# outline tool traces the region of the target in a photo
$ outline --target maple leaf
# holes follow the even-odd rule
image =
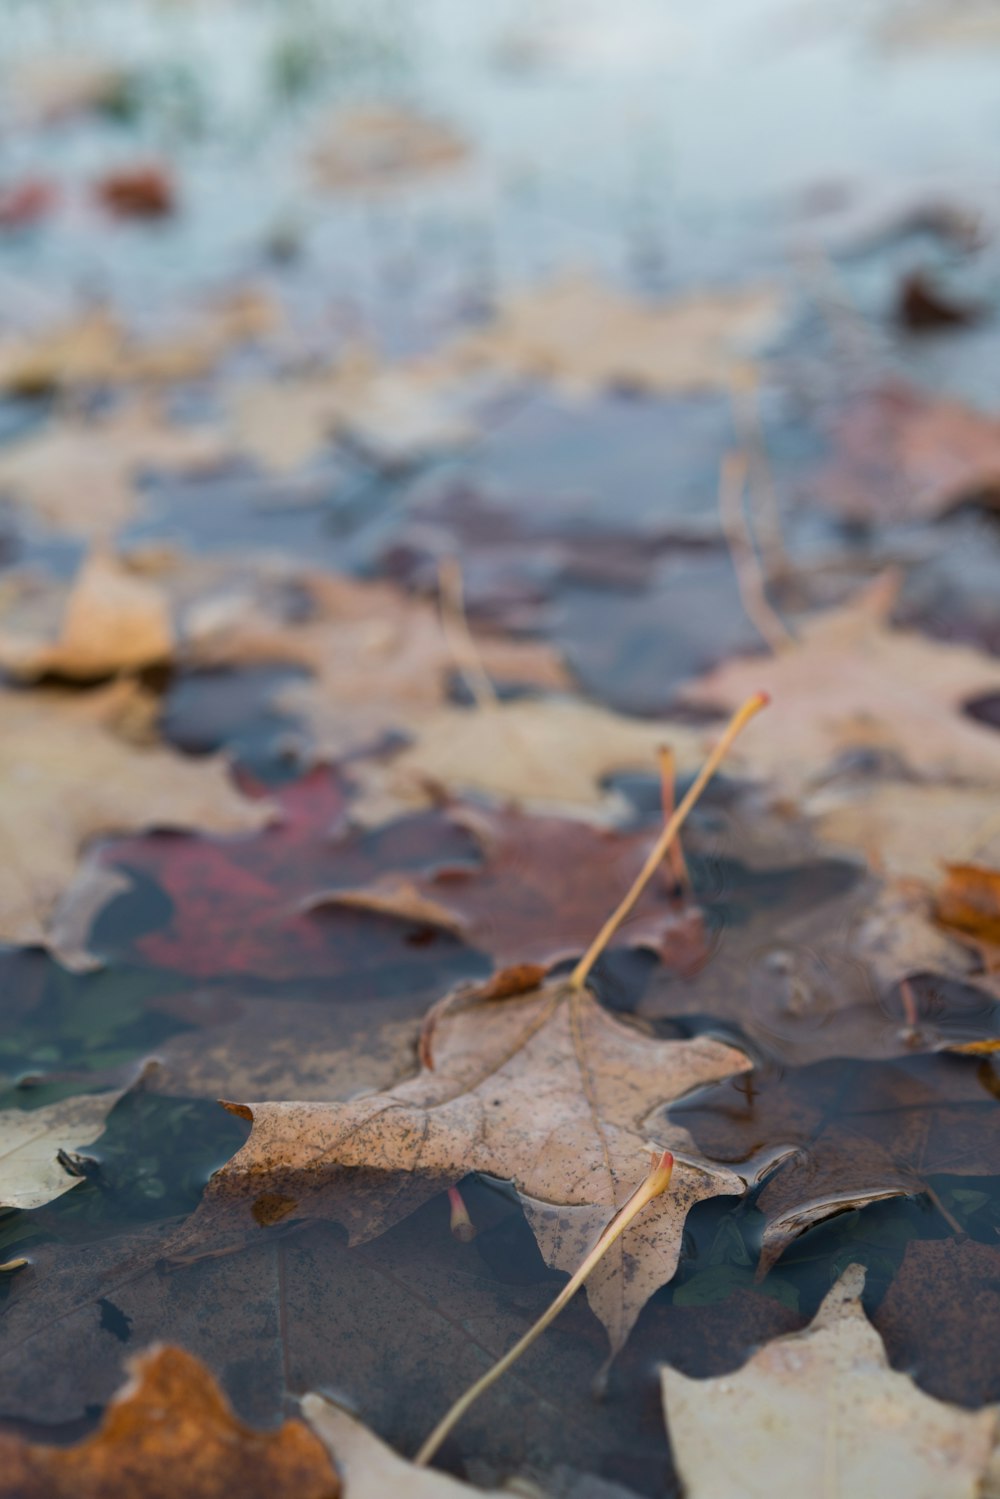
[[[28,680],[50,674],[80,680],[102,678],[120,671],[132,671],[169,659],[174,648],[174,636],[168,600],[158,585],[136,574],[111,555],[98,550],[86,557],[70,586],[41,581],[30,575],[7,581],[8,598],[0,604],[0,664],[12,676]]]
[[[983,1085],[976,1059],[934,1054],[883,1062],[828,1061],[786,1072],[782,1078],[756,1075],[746,1083],[725,1083],[673,1108],[672,1116],[687,1127],[705,1155],[741,1170],[749,1182],[771,1173],[756,1202],[766,1218],[760,1260],[761,1273],[772,1265],[798,1235],[840,1212],[892,1197],[927,1191],[927,1177],[935,1173],[994,1174],[1000,1161],[1000,1135],[994,1098]]]
[[[513,377],[544,379],[577,396],[609,387],[667,393],[730,388],[753,368],[746,351],[772,335],[779,321],[782,301],[773,289],[760,286],[703,292],[668,302],[640,302],[583,274],[569,274],[542,286],[517,293],[502,304],[495,320],[479,331],[464,336],[438,357],[452,360],[456,368],[485,366]]]
[[[235,665],[247,660],[283,661],[308,668],[312,680],[290,684],[276,696],[275,706],[306,721],[317,758],[332,758],[393,731],[411,730],[447,702],[449,684],[458,667],[455,653],[432,603],[411,598],[389,584],[361,582],[344,576],[311,574],[299,580],[313,617],[298,625],[274,625],[241,618],[198,647],[192,641],[191,658],[200,664]],[[476,639],[483,667],[498,680],[557,689],[566,684],[566,675],[556,655],[545,645],[486,634]]]
[[[170,425],[147,403],[141,400],[101,418],[59,415],[39,430],[6,445],[0,451],[0,489],[28,508],[49,527],[84,537],[109,537],[133,515],[136,507],[135,479],[145,470],[202,470],[219,466],[228,450],[214,431],[199,427]]]
[[[69,1098],[37,1109],[11,1109],[0,1112],[0,1207],[35,1208],[48,1203],[77,1185],[81,1178],[66,1170],[59,1158],[60,1151],[92,1143],[103,1131],[108,1114],[122,1096],[122,1090],[116,1090]]]
[[[994,659],[969,647],[945,644],[886,626],[898,580],[886,574],[846,605],[803,621],[799,640],[770,660],[730,661],[681,690],[685,701],[727,710],[758,686],[770,693],[774,705],[765,728],[737,750],[733,760],[744,772],[767,779],[796,799],[816,785],[837,755],[860,746],[887,752],[919,774],[994,786],[1000,781],[1000,741],[994,731],[960,714],[966,700],[1000,688],[1000,667]]]
[[[821,1481],[828,1499],[848,1499],[895,1485],[913,1499],[966,1499],[980,1491],[998,1438],[998,1412],[994,1406],[974,1413],[936,1400],[920,1391],[907,1375],[891,1370],[881,1339],[866,1318],[860,1300],[865,1278],[862,1266],[852,1264],[830,1290],[808,1329],[770,1342],[736,1372],[708,1380],[693,1380],[665,1366],[660,1369],[665,1413],[678,1472],[688,1499],[717,1499],[738,1493],[742,1499],[798,1499]]]
[[[820,476],[819,491],[825,505],[850,519],[882,523],[915,518],[932,519],[968,501],[994,505],[1000,495],[1000,422],[955,400],[934,397],[895,381],[856,398],[841,416],[834,431],[835,456],[828,470]]]
[[[314,909],[328,902],[442,927],[491,957],[500,969],[519,963],[538,963],[548,968],[585,950],[606,912],[608,889],[629,887],[656,839],[649,832],[621,832],[573,820],[528,816],[512,808],[501,811],[473,807],[452,807],[449,820],[474,838],[484,862],[466,867],[448,866],[410,878],[391,870],[365,888],[316,893],[308,903]],[[622,935],[630,946],[650,948],[665,962],[682,970],[699,965],[706,957],[706,935],[700,910],[671,902],[665,893],[648,887]]]
[[[395,187],[415,177],[455,167],[467,159],[468,145],[447,125],[398,106],[381,104],[355,107],[335,114],[312,149],[312,162],[317,180],[325,187],[338,190],[371,191]]]
[[[239,1423],[208,1371],[195,1357],[177,1347],[155,1346],[130,1362],[131,1381],[119,1391],[96,1433],[72,1447],[34,1445],[13,1434],[0,1434],[0,1499],[101,1499],[112,1492],[121,1499],[173,1499],[182,1492],[190,1499],[222,1499],[235,1493],[250,1499],[272,1499],[273,1494],[295,1494],[297,1499],[337,1499],[341,1487],[322,1443],[302,1422],[289,1419],[279,1429],[260,1433]]]
[[[975,786],[880,780],[860,785],[832,785],[809,797],[809,812],[818,836],[828,844],[863,854],[870,868],[892,880],[917,880],[931,889],[937,886],[947,863],[1000,861],[1000,837],[995,824],[997,804],[996,791]]]
[[[689,771],[702,756],[707,734],[682,723],[636,721],[571,697],[501,702],[473,710],[447,707],[422,715],[413,725],[414,743],[385,761],[364,761],[351,768],[358,793],[353,809],[360,820],[377,824],[433,800],[435,793],[482,795],[536,810],[607,819],[625,810],[624,798],[608,791],[602,783],[615,771],[639,770],[647,774],[658,749],[669,744],[683,773]],[[291,689],[280,696],[283,706],[292,711],[302,695]]]
[[[647,1117],[670,1098],[751,1065],[741,1052],[705,1037],[683,1042],[653,1040],[604,1012],[590,993],[558,980],[499,1000],[500,987],[458,992],[432,1011],[426,1029],[419,1075],[387,1091],[345,1104],[261,1103],[228,1105],[254,1124],[248,1143],[213,1179],[184,1236],[195,1250],[212,1235],[293,1218],[325,1217],[345,1224],[354,1243],[376,1236],[467,1171],[478,1171],[513,1181],[546,1262],[572,1272],[640,1178]],[[671,1192],[652,1203],[596,1269],[587,1285],[587,1298],[619,1351],[645,1302],[675,1271],[684,1219],[696,1201],[743,1190],[738,1177],[692,1155],[687,1134],[668,1128],[657,1144],[678,1158]]]
[[[280,815],[248,837],[212,838],[205,833],[159,838],[120,839],[108,844],[99,855],[102,865],[153,879],[171,901],[171,916],[164,928],[138,936],[133,950],[148,962],[200,980],[241,973],[268,980],[307,977],[348,967],[355,957],[334,949],[323,920],[306,909],[315,892],[341,880],[347,886],[374,876],[383,869],[422,869],[467,858],[472,850],[468,835],[440,813],[424,813],[402,820],[379,834],[356,833],[349,828],[347,795],[342,777],[323,766],[273,794]],[[253,784],[244,777],[244,786],[253,793]]]
[[[66,918],[65,904],[84,847],[91,839],[139,827],[194,827],[232,832],[259,828],[272,815],[266,803],[246,801],[230,783],[224,763],[217,759],[188,762],[171,750],[155,746],[138,748],[115,733],[113,724],[136,703],[135,689],[123,682],[82,695],[64,691],[0,691],[0,712],[5,723],[0,758],[5,859],[0,870],[0,940],[18,943],[52,942],[71,961],[80,961],[80,931]]]

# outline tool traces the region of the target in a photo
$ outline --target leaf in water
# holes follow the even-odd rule
[[[456,827],[470,834],[479,848],[483,863],[407,876],[391,871],[366,887],[311,897],[312,909],[328,901],[440,927],[492,957],[499,969],[518,963],[538,963],[547,967],[584,951],[607,912],[608,891],[630,886],[655,841],[655,834],[597,828],[578,820],[526,816],[514,808],[498,811],[458,805],[448,810]],[[683,971],[699,966],[707,957],[705,929],[700,911],[693,905],[671,899],[662,887],[649,886],[618,940],[653,951],[669,966]]]
[[[980,864],[951,864],[946,865],[946,878],[936,900],[935,917],[942,926],[970,939],[978,945],[992,949],[1000,948],[1000,870]]]
[[[911,1372],[921,1387],[934,1395],[974,1406],[1000,1399],[1000,1359],[995,1332],[1000,1311],[1000,1247],[965,1237],[934,1240],[914,1239],[907,1246],[904,1259],[873,1318],[894,1364]]]
[[[828,1499],[853,1499],[854,1495],[899,1490],[914,1499],[970,1499],[981,1490],[998,1438],[997,1408],[968,1412],[933,1399],[919,1391],[907,1375],[891,1370],[882,1342],[861,1308],[864,1269],[854,1264],[830,1291],[809,1328],[768,1344],[736,1373],[700,1382],[667,1367],[661,1367],[663,1402],[676,1464],[688,1499],[797,1499],[820,1486]]]
[[[425,1025],[421,1072],[410,1082],[348,1104],[258,1103],[229,1106],[255,1126],[245,1148],[212,1178],[202,1205],[168,1252],[175,1257],[285,1219],[324,1217],[345,1224],[354,1243],[377,1236],[451,1182],[474,1170],[513,1181],[547,1262],[572,1273],[643,1174],[649,1115],[671,1097],[749,1066],[742,1053],[707,1038],[681,1042],[654,1041],[603,1012],[591,994],[558,981],[499,999],[495,986],[457,993],[441,1002]],[[691,1153],[687,1133],[667,1128],[656,1133],[657,1148],[669,1148],[678,1157],[672,1189],[630,1227],[587,1283],[588,1298],[616,1351],[622,1347],[645,1301],[675,1273],[685,1216],[696,1201],[741,1190],[740,1178]]]
[[[938,1054],[882,1063],[830,1061],[787,1071],[780,1077],[756,1074],[722,1084],[672,1108],[672,1117],[689,1129],[699,1148],[712,1160],[727,1162],[752,1181],[768,1177],[756,1203],[766,1216],[759,1269],[767,1270],[799,1234],[840,1212],[890,1197],[923,1193],[928,1175],[939,1172],[988,1176],[1000,1167],[1000,1123],[993,1099],[980,1081],[978,1060]]]
[[[79,1184],[82,1174],[70,1170],[60,1157],[80,1146],[89,1145],[103,1132],[107,1115],[122,1096],[121,1090],[75,1097],[34,1109],[11,1109],[0,1111],[0,1206],[27,1209],[43,1206]]]
[[[28,1443],[14,1435],[0,1435],[0,1497],[11,1499],[92,1499],[112,1493],[124,1499],[168,1499],[182,1492],[191,1499],[227,1499],[234,1494],[265,1499],[281,1493],[295,1494],[297,1499],[337,1499],[341,1487],[325,1450],[310,1430],[299,1421],[289,1420],[277,1430],[259,1433],[238,1422],[208,1371],[190,1354],[177,1347],[155,1346],[130,1364],[131,1381],[122,1388],[105,1415],[99,1431],[75,1447],[48,1447]]]

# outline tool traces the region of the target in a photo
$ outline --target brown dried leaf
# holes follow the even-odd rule
[[[296,1218],[330,1218],[347,1226],[353,1243],[375,1237],[469,1170],[512,1180],[547,1263],[574,1271],[606,1223],[645,1174],[646,1121],[654,1109],[697,1086],[749,1067],[744,1054],[704,1037],[684,1042],[653,1040],[604,1012],[590,993],[557,981],[504,1000],[484,999],[479,991],[460,991],[442,1002],[425,1027],[424,1063],[418,1076],[387,1091],[344,1104],[258,1103],[229,1106],[254,1124],[248,1144],[213,1177],[202,1205],[180,1242],[196,1253],[209,1237]],[[743,1190],[738,1177],[692,1155],[686,1132],[657,1129],[657,1148],[670,1148],[678,1159],[670,1192],[649,1207],[602,1262],[587,1284],[588,1299],[617,1352],[647,1299],[675,1273],[685,1215],[697,1201]]]
[[[943,927],[960,935],[970,937],[978,944],[993,948],[1000,946],[1000,870],[974,864],[947,864],[945,884],[938,892],[935,909],[936,919]]]
[[[263,803],[245,801],[230,784],[224,765],[217,759],[190,761],[163,747],[136,748],[119,737],[112,724],[135,700],[134,688],[124,683],[82,695],[66,691],[0,691],[0,711],[5,729],[0,747],[0,797],[2,801],[3,859],[0,868],[0,941],[29,944],[50,941],[61,901],[70,889],[84,844],[98,836],[152,826],[236,832],[254,830],[267,821],[271,810]],[[79,960],[80,952],[68,952],[66,958]]]
[[[276,1494],[296,1495],[296,1499],[337,1499],[341,1488],[322,1443],[303,1423],[290,1419],[275,1431],[257,1432],[239,1422],[210,1374],[196,1358],[177,1347],[155,1346],[129,1363],[131,1380],[119,1391],[96,1433],[72,1448],[33,1445],[14,1435],[0,1434],[0,1499],[129,1499],[233,1499],[273,1499]]]
[[[898,1491],[913,1499],[972,1499],[980,1493],[998,1436],[997,1407],[971,1412],[937,1401],[920,1391],[907,1375],[891,1369],[883,1344],[861,1308],[864,1268],[852,1264],[828,1294],[808,1329],[770,1342],[737,1372],[708,1380],[693,1380],[668,1367],[661,1367],[662,1394],[674,1457],[687,1499],[717,1499],[738,1494],[744,1499],[796,1499],[820,1487],[825,1499],[854,1499],[855,1495]]]
[[[335,114],[312,149],[312,161],[316,177],[324,187],[341,190],[367,191],[391,188],[425,174],[455,167],[466,160],[469,148],[457,133],[442,123],[398,106],[380,104],[355,108]]]
[[[776,331],[782,304],[774,288],[759,287],[706,291],[669,302],[640,302],[581,273],[514,295],[501,307],[495,322],[457,341],[443,356],[458,368],[485,366],[509,377],[547,380],[578,396],[613,387],[660,393],[731,389],[734,382],[751,374],[753,366],[748,353]]]
[[[135,478],[144,470],[195,471],[214,468],[224,460],[228,449],[215,432],[204,428],[169,425],[147,402],[136,402],[101,419],[59,416],[41,429],[0,449],[0,490],[31,509],[47,526],[81,536],[109,539],[135,513],[136,504]]]
[[[845,605],[805,620],[798,641],[770,660],[729,661],[684,689],[683,696],[692,703],[732,711],[754,690],[768,691],[773,703],[757,733],[737,745],[732,758],[737,769],[768,780],[795,800],[816,785],[838,755],[855,748],[875,748],[927,776],[995,786],[1000,782],[1000,736],[960,713],[964,701],[1000,688],[1000,667],[996,660],[970,647],[946,644],[886,626],[898,582],[888,573]]]
[[[29,680],[49,674],[80,680],[96,679],[124,671],[134,671],[171,658],[175,641],[168,600],[158,585],[135,573],[112,555],[97,549],[85,558],[70,586],[25,575],[13,578],[0,601],[0,664],[11,676]]]

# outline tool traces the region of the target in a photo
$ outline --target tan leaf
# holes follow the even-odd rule
[[[879,781],[858,786],[834,786],[811,797],[808,808],[819,836],[833,846],[854,850],[864,856],[871,868],[892,879],[908,879],[936,887],[946,862],[1000,862],[1000,802],[995,791],[976,787],[910,781]]]
[[[366,190],[390,188],[415,177],[453,167],[464,161],[469,150],[459,135],[446,125],[395,105],[368,105],[336,113],[311,151],[315,175],[322,185],[333,189]]]
[[[864,1268],[852,1264],[828,1294],[808,1329],[770,1342],[737,1372],[706,1380],[691,1379],[668,1367],[661,1368],[662,1393],[674,1459],[688,1499],[799,1499],[812,1491],[834,1499],[893,1492],[905,1493],[908,1499],[974,1499],[980,1493],[998,1434],[997,1407],[968,1411],[925,1395],[906,1374],[891,1370],[881,1339],[864,1314],[860,1298],[864,1283]]]
[[[919,774],[992,786],[1000,784],[1000,735],[960,714],[962,703],[981,693],[1000,690],[1000,663],[971,647],[938,642],[914,633],[892,629],[885,623],[895,595],[896,578],[886,574],[844,606],[805,620],[798,641],[770,660],[732,660],[682,690],[686,701],[731,710],[753,690],[770,692],[772,707],[757,733],[735,749],[734,764],[797,798],[821,781],[824,771],[843,752],[861,747],[891,754]]]
[[[39,430],[0,449],[0,490],[31,509],[47,526],[83,537],[108,537],[133,516],[136,506],[135,479],[145,470],[197,471],[219,465],[227,451],[217,434],[207,428],[171,426],[149,405],[140,401],[101,419],[59,416]]]
[[[267,806],[244,800],[229,783],[224,763],[217,759],[190,761],[163,747],[137,748],[124,742],[109,725],[135,696],[128,683],[122,683],[83,695],[66,691],[0,691],[0,713],[5,727],[0,745],[0,824],[3,835],[0,868],[0,941],[31,944],[50,940],[60,901],[71,885],[84,844],[102,835],[150,827],[194,828],[233,832],[256,829],[270,816]]]
[[[780,297],[771,287],[708,290],[669,302],[640,302],[583,274],[572,274],[516,295],[503,304],[494,322],[454,343],[449,353],[456,366],[486,366],[512,377],[547,380],[576,395],[587,395],[612,386],[666,394],[717,388],[726,391],[753,369],[748,352],[776,331],[781,309]]]
[[[81,1178],[68,1172],[58,1160],[58,1152],[90,1144],[102,1133],[108,1114],[122,1096],[121,1089],[70,1098],[37,1109],[11,1109],[0,1111],[0,1208],[34,1209],[43,1206],[76,1186]]]
[[[239,1421],[208,1371],[195,1357],[179,1348],[156,1345],[129,1363],[131,1378],[109,1406],[97,1431],[73,1447],[38,1446],[12,1434],[0,1434],[0,1499],[103,1499],[112,1494],[121,1499],[231,1499],[273,1499],[277,1495],[294,1495],[296,1499],[337,1499],[341,1488],[323,1445],[302,1421],[288,1420],[277,1430],[258,1432]]]
[[[309,1393],[302,1398],[301,1407],[304,1417],[326,1446],[343,1480],[345,1494],[351,1499],[387,1499],[396,1495],[412,1499],[458,1499],[462,1496],[510,1494],[510,1489],[492,1490],[473,1489],[445,1473],[415,1466],[398,1455],[350,1413],[317,1393]],[[517,1493],[533,1493],[518,1486]]]
[[[444,707],[413,722],[414,743],[385,763],[368,762],[355,767],[360,793],[355,808],[358,818],[375,824],[428,802],[428,787],[439,787],[455,795],[479,793],[539,810],[606,818],[621,808],[621,801],[602,787],[602,781],[615,771],[651,771],[659,747],[670,744],[683,774],[703,760],[706,734],[687,725],[630,719],[574,698],[555,698],[515,701],[473,710]],[[304,694],[292,687],[282,699],[292,709]],[[320,744],[333,743],[314,716]]]
[[[422,1069],[415,1079],[346,1104],[258,1103],[229,1106],[254,1124],[246,1146],[214,1176],[187,1236],[196,1247],[206,1234],[276,1222],[286,1217],[326,1217],[345,1224],[354,1243],[377,1236],[442,1188],[473,1170],[513,1181],[547,1263],[574,1272],[612,1215],[646,1174],[647,1121],[655,1109],[700,1085],[749,1068],[743,1053],[705,1037],[683,1042],[654,1040],[603,1011],[591,994],[557,981],[499,1000],[491,989],[462,991],[441,1002],[425,1026]],[[587,1285],[588,1298],[616,1350],[621,1349],[646,1299],[674,1276],[686,1214],[697,1201],[744,1190],[739,1177],[694,1156],[686,1131],[656,1123],[655,1141],[678,1157],[671,1191],[650,1206],[602,1261]]]
[[[175,640],[167,597],[157,585],[133,572],[112,555],[98,550],[85,559],[69,587],[52,581],[23,576],[11,580],[9,606],[6,597],[0,596],[0,664],[11,675],[25,680],[52,674],[84,681],[142,668],[170,658]]]

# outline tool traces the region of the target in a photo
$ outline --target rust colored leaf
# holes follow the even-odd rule
[[[566,819],[527,816],[513,808],[500,811],[458,806],[450,814],[455,826],[473,836],[484,860],[480,866],[444,868],[410,877],[391,871],[366,888],[319,896],[310,906],[333,902],[398,917],[406,921],[440,926],[493,958],[501,970],[518,963],[550,965],[583,952],[607,913],[616,892],[631,885],[656,837],[648,832],[621,832]],[[630,946],[649,948],[671,967],[686,973],[701,965],[707,956],[707,935],[699,908],[670,898],[662,884],[649,886],[619,938]]]
[[[341,1487],[322,1443],[301,1421],[288,1420],[277,1431],[257,1432],[238,1421],[208,1371],[191,1355],[176,1347],[157,1346],[130,1362],[131,1381],[117,1395],[97,1432],[75,1447],[63,1448],[29,1444],[17,1436],[0,1434],[0,1496],[4,1499],[179,1499],[255,1499],[273,1499],[276,1494],[296,1495],[296,1499],[337,1499]]]
[[[973,864],[947,864],[946,880],[937,897],[935,912],[937,921],[947,929],[969,936],[978,943],[992,947],[1000,946],[1000,870]]]
[[[151,163],[123,167],[109,172],[99,179],[94,188],[96,198],[116,216],[124,218],[155,219],[169,216],[176,211],[176,188],[171,175],[162,164]]]

